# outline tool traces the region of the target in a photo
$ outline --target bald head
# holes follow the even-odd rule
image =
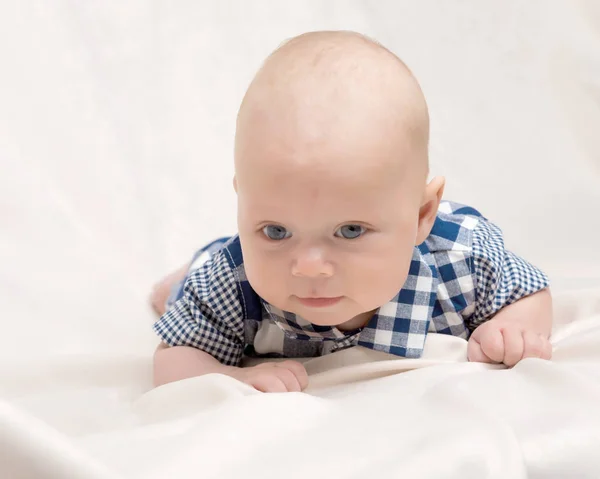
[[[246,161],[255,164],[268,158],[289,162],[294,167],[347,168],[354,166],[392,168],[419,173],[419,177],[426,177],[428,168],[427,150],[429,127],[427,107],[419,85],[405,64],[391,52],[373,40],[354,32],[311,32],[288,40],[268,57],[250,85],[239,111],[236,136],[236,171],[242,170]],[[258,156],[251,152],[258,143],[262,146]],[[349,155],[347,149],[357,154]]]
[[[407,67],[387,49],[363,36],[348,32],[314,32],[290,39],[269,56],[249,87],[238,114],[235,151],[239,238],[243,253],[246,278],[260,297],[277,308],[297,314],[314,324],[328,326],[344,324],[347,330],[365,325],[376,309],[390,300],[405,283],[415,248],[429,235],[443,189],[443,181],[427,183],[428,113],[421,90]],[[332,308],[307,308],[299,298],[308,296],[343,298]],[[349,238],[345,230],[353,230]]]

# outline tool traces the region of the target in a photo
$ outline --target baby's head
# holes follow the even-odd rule
[[[443,189],[443,179],[427,183],[429,128],[427,106],[417,82],[405,65],[384,47],[358,34],[347,32],[316,32],[299,36],[285,43],[268,58],[249,87],[238,114],[235,148],[235,183],[238,196],[238,226],[247,277],[252,287],[264,300],[283,310],[295,313],[314,324],[350,328],[362,326],[377,308],[392,299],[401,289],[406,279],[415,245],[422,243],[431,231]]]

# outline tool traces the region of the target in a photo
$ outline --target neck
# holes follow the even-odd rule
[[[367,324],[375,313],[375,311],[367,311],[369,312],[362,313],[347,321],[341,324],[336,326],[340,331],[349,331],[357,329],[362,328],[367,325]]]

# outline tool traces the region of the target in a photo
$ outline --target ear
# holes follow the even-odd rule
[[[233,181],[233,187],[236,193],[237,193],[237,180],[235,175],[234,174]]]
[[[423,243],[429,235],[430,233],[436,218],[440,202],[442,198],[445,185],[445,179],[442,177],[436,177],[426,186],[419,212],[419,220],[416,241],[416,245]]]

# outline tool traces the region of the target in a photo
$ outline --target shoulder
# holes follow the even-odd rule
[[[466,205],[459,203],[447,200],[441,201],[438,209],[438,213],[442,215],[459,216],[465,216],[477,218],[482,218],[483,216],[478,210],[471,206]]]
[[[440,205],[431,233],[424,243],[418,247],[436,271],[440,285],[445,284],[450,290],[449,295],[466,294],[470,295],[474,287],[473,271],[474,265],[474,256],[477,251],[477,243],[481,243],[481,239],[477,234],[481,227],[488,224],[487,219],[476,209],[470,206],[449,201],[443,201]]]
[[[230,248],[235,252],[236,237],[216,240],[199,251],[192,262],[192,266],[183,288],[183,295],[190,303],[198,305],[202,304],[217,312],[233,304],[239,295],[239,288],[236,267]]]
[[[431,231],[422,248],[431,253],[447,251],[466,251],[470,250],[472,246],[473,232],[481,222],[486,220],[479,211],[472,207],[449,201],[442,201],[439,207],[437,216]]]
[[[203,248],[197,253],[192,262],[191,272],[189,276],[197,282],[219,282],[227,278],[230,282],[234,280],[238,280],[238,272],[243,269],[243,258],[239,236],[236,235],[232,237],[217,239]]]
[[[230,259],[224,246],[216,251],[213,251],[207,258],[203,259],[201,264],[190,272],[184,286],[184,295],[196,302],[199,300],[206,304],[214,305],[231,291],[237,289],[237,281],[235,268]]]
[[[208,297],[202,299],[221,305],[226,308],[234,302],[239,303],[245,318],[260,320],[262,316],[261,301],[249,282],[245,272],[243,255],[239,236],[235,235],[223,243],[199,269],[191,274],[189,278],[189,283],[199,285],[203,294]]]
[[[223,260],[227,262],[232,269],[236,269],[243,265],[244,261],[242,251],[239,235],[236,235],[230,238],[223,244],[221,249],[219,252],[223,256]]]

